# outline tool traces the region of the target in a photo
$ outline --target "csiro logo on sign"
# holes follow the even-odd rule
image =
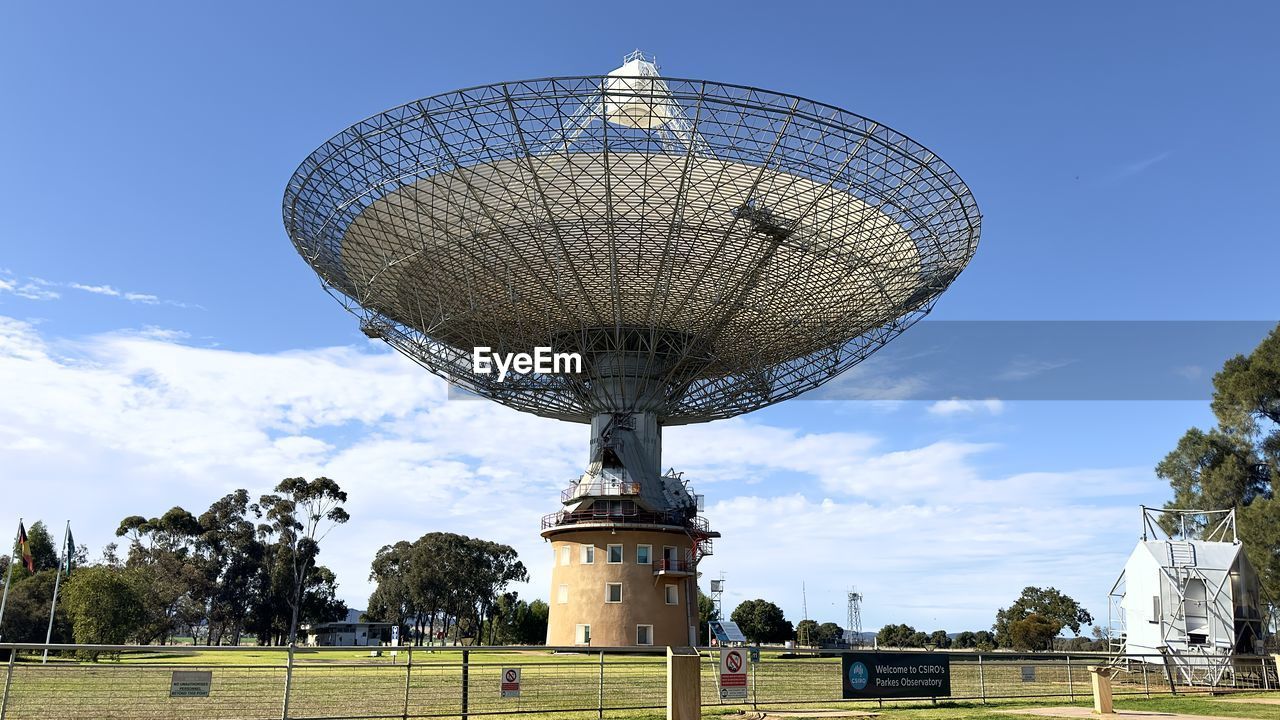
[[[848,675],[848,680],[851,688],[855,690],[861,690],[865,688],[868,682],[868,672],[866,666],[861,662],[854,662],[849,666]]]

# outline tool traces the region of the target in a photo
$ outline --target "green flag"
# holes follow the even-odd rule
[[[73,537],[68,525],[66,536],[66,543],[64,569],[67,576],[71,573],[75,548]]]

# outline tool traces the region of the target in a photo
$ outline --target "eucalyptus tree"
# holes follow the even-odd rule
[[[1180,438],[1175,447],[1156,467],[1156,474],[1170,483],[1175,498],[1164,506],[1169,509],[1218,510],[1236,508],[1239,533],[1249,559],[1258,572],[1269,597],[1280,598],[1280,501],[1275,492],[1280,476],[1280,326],[1276,328],[1249,354],[1230,358],[1213,378],[1214,391],[1211,406],[1217,425],[1209,429],[1191,428]]]
[[[276,544],[276,558],[283,561],[291,571],[291,585],[284,594],[290,612],[287,639],[289,645],[295,644],[299,617],[322,541],[333,528],[348,521],[349,515],[341,504],[347,502],[347,495],[334,480],[322,476],[309,481],[301,477],[285,478],[276,486],[273,494],[262,495],[259,505],[266,520],[259,528],[260,536]]]

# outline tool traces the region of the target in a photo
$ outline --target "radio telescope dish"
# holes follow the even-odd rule
[[[584,422],[599,413],[644,408],[671,425],[733,416],[797,395],[855,365],[925,314],[971,258],[979,239],[980,215],[968,188],[948,165],[918,143],[872,120],[811,100],[742,86],[660,77],[653,62],[636,52],[611,74],[499,83],[428,97],[371,117],[334,137],[304,161],[290,180],[284,201],[285,224],[297,249],[371,336],[380,337],[432,371],[482,396],[539,415]],[[541,346],[582,354],[587,367],[577,376],[530,374],[500,382],[472,372],[471,353],[477,345],[512,354]]]

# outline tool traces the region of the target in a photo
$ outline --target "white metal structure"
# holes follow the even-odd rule
[[[544,148],[545,153],[567,150],[594,120],[603,120],[621,127],[656,131],[668,152],[685,152],[711,155],[710,148],[698,135],[690,118],[674,98],[666,82],[660,76],[655,57],[646,57],[639,49],[624,57],[624,64],[609,73],[595,97],[581,105],[563,126],[559,142]]]
[[[1143,507],[1143,534],[1110,593],[1109,612],[1112,639],[1118,653],[1128,656],[1163,654],[1172,669],[1187,684],[1217,684],[1233,670],[1232,655],[1262,655],[1265,632],[1259,578],[1247,558],[1236,532],[1235,511],[1196,511],[1162,510]]]

